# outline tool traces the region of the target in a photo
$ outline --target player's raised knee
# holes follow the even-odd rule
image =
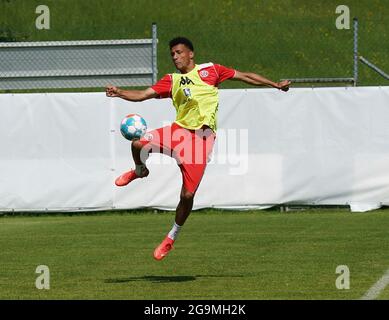
[[[183,190],[181,193],[181,200],[188,201],[192,201],[194,197],[194,193],[191,192],[186,190]]]
[[[132,148],[134,149],[141,150],[143,146],[142,142],[138,139],[137,140],[133,140],[132,143]]]

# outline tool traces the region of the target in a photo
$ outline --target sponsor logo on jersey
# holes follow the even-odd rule
[[[186,97],[190,98],[191,96],[191,92],[189,88],[184,88],[183,91]]]
[[[182,85],[187,85],[191,84],[194,85],[193,81],[187,77],[181,77],[180,83],[180,87]]]

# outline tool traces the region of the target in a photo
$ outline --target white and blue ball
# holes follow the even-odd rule
[[[132,114],[128,115],[122,120],[120,128],[122,134],[124,138],[131,141],[135,139],[139,139],[143,136],[145,135],[147,129],[147,125],[145,120],[140,116],[136,114]]]

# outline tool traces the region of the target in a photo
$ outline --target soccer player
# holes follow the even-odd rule
[[[135,179],[147,177],[149,172],[146,166],[146,161],[150,152],[161,152],[174,158],[181,169],[183,183],[180,194],[180,200],[176,209],[175,221],[173,226],[162,242],[154,251],[154,258],[161,261],[170,251],[183,225],[191,212],[195,195],[203,175],[212,150],[216,135],[217,123],[217,113],[219,101],[218,94],[218,85],[225,80],[239,80],[254,86],[268,86],[285,91],[289,90],[290,81],[274,82],[260,75],[249,72],[243,72],[212,63],[195,64],[193,43],[188,39],[183,37],[177,37],[169,42],[171,58],[178,72],[166,75],[154,85],[144,90],[125,90],[110,85],[106,87],[106,96],[111,97],[117,97],[134,102],[142,101],[153,98],[171,98],[177,113],[176,119],[171,125],[151,131],[140,139],[132,141],[131,147],[135,168],[123,174],[116,179],[115,184],[120,187],[125,186]]]

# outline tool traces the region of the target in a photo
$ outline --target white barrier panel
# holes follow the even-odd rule
[[[354,211],[365,211],[389,204],[389,87],[342,88],[292,88],[287,94],[273,89],[220,90],[219,127],[212,160],[208,166],[195,199],[195,209],[206,207],[241,208],[265,207],[277,204],[350,205]],[[52,93],[48,94],[0,94],[0,211],[35,211],[45,210],[68,211],[153,207],[173,210],[178,203],[181,186],[181,174],[174,160],[164,155],[152,154],[147,162],[151,173],[147,178],[136,180],[126,187],[118,188],[114,185],[114,178],[133,166],[129,143],[120,134],[119,125],[122,118],[128,113],[139,113],[147,120],[150,130],[174,121],[175,112],[170,99],[157,99],[136,103],[105,97],[104,93]]]

